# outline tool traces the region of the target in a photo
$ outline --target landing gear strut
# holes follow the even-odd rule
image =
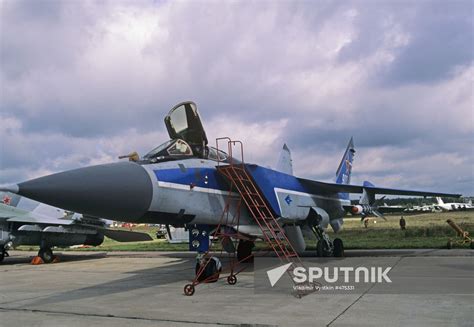
[[[43,247],[39,249],[38,255],[44,262],[45,263],[50,263],[54,260],[54,256],[52,251],[51,248],[47,247]]]
[[[344,250],[343,241],[339,238],[337,238],[332,241],[322,227],[318,226],[312,226],[313,233],[314,233],[318,241],[317,242],[316,252],[318,257],[328,257],[332,256],[337,257],[344,257]]]

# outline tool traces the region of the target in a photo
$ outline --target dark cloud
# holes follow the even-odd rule
[[[409,27],[413,30],[411,43],[402,50],[390,67],[385,77],[386,82],[396,84],[411,83],[428,83],[440,80],[449,76],[457,66],[469,65],[473,60],[474,37],[472,32],[474,28],[473,22],[474,2],[470,1],[429,1],[422,4]]]
[[[472,79],[473,65],[472,1],[443,2],[427,1],[412,3],[403,2],[331,1],[308,2],[217,2],[201,3],[154,1],[40,1],[11,1],[2,3],[0,26],[0,170],[0,183],[17,181],[51,172],[114,160],[120,154],[135,150],[142,153],[167,139],[162,118],[174,104],[184,100],[197,101],[210,139],[225,134],[246,140],[249,158],[265,165],[273,165],[283,141],[293,149],[296,172],[305,176],[331,180],[349,137],[354,136],[360,165],[354,168],[356,182],[373,175],[377,183],[392,186],[424,186],[471,194],[474,156],[470,140],[474,138]]]

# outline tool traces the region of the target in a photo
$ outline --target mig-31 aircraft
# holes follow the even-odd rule
[[[318,255],[331,256],[342,256],[344,252],[342,239],[331,240],[325,232],[329,225],[336,233],[341,230],[346,212],[351,210],[361,214],[365,210],[372,210],[369,205],[359,206],[352,210],[349,193],[363,193],[372,199],[376,194],[395,195],[459,197],[459,194],[404,190],[377,187],[368,184],[362,186],[350,185],[351,173],[355,150],[352,138],[337,169],[335,183],[321,182],[297,177],[293,175],[289,148],[284,146],[277,171],[254,164],[243,163],[243,158],[237,160],[236,156],[210,146],[195,104],[191,102],[183,102],[174,107],[165,118],[165,123],[170,139],[142,157],[135,153],[128,155],[129,160],[81,168],[55,174],[4,187],[2,189],[42,202],[86,215],[136,223],[167,224],[177,226],[208,225],[211,231],[221,220],[224,211],[236,210],[243,197],[242,193],[230,188],[230,181],[219,169],[231,165],[242,164],[263,201],[259,206],[268,206],[268,214],[274,216],[285,236],[298,254],[306,249],[305,235],[313,235],[317,243]],[[224,221],[226,228],[236,230],[247,238],[239,243],[236,250],[238,258],[243,258],[251,254],[254,240],[265,239],[265,232],[251,213],[253,209],[247,205],[241,207],[238,225]],[[196,248],[200,248],[199,244],[193,242]]]

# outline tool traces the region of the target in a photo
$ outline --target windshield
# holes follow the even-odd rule
[[[152,150],[144,156],[144,159],[150,159],[157,156],[159,153],[168,148],[170,144],[174,142],[174,140],[170,140],[160,145]]]
[[[175,140],[170,140],[162,144],[151,151],[144,156],[144,159],[148,160],[152,160],[152,162],[156,162],[157,160],[161,160],[167,158],[177,156],[192,156],[193,152],[190,146],[184,141],[180,139]]]
[[[216,161],[225,161],[227,158],[227,154],[224,152],[213,147],[209,147],[208,159]]]

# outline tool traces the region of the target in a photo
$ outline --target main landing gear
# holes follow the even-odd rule
[[[328,257],[332,256],[337,257],[344,257],[344,248],[343,241],[339,238],[337,238],[332,241],[322,227],[318,226],[313,226],[312,229],[318,241],[317,242],[316,251],[318,257]]]
[[[38,252],[38,257],[40,257],[43,261],[45,263],[49,263],[53,262],[54,258],[55,258],[53,252],[50,247],[41,247],[39,251]]]

